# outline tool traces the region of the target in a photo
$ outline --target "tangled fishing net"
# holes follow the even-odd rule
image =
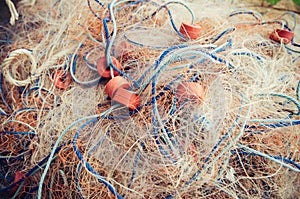
[[[238,8],[235,2],[213,1],[115,0],[109,1],[90,0],[84,1],[72,0],[26,1],[18,2],[15,25],[8,28],[1,27],[1,45],[0,120],[0,193],[5,198],[300,198],[300,69],[298,16],[292,13],[257,12]],[[183,21],[200,31],[194,35],[182,26]],[[295,35],[290,40],[277,34],[276,29]],[[126,82],[113,91],[108,85],[114,85],[111,80]],[[100,70],[101,60],[109,67]],[[270,33],[278,37],[272,39]]]

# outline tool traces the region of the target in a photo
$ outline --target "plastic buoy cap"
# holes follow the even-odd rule
[[[100,75],[105,78],[111,78],[110,69],[108,65],[107,66],[107,61],[105,56],[104,56],[100,58],[97,63],[97,70]],[[112,61],[112,62],[116,67],[117,68],[120,70],[122,69],[122,67],[120,63],[115,57],[111,57]],[[113,74],[116,76],[120,74],[117,71],[113,70]]]
[[[115,77],[110,80],[109,81],[106,85],[105,88],[105,92],[110,98],[114,98],[113,97],[116,91],[120,88],[128,89],[130,86],[129,82],[124,78],[120,76],[117,76]]]
[[[71,79],[71,74],[69,72],[65,73],[65,71],[61,70],[59,70],[55,72],[54,77],[54,82],[53,82],[56,87],[62,89],[63,89],[70,85],[72,78]]]
[[[25,174],[20,171],[16,171],[13,183],[19,182],[20,180],[25,178],[27,176]],[[19,185],[15,186],[11,189],[11,192],[13,193],[17,190],[18,186]]]
[[[137,95],[125,89],[121,88],[119,88],[115,93],[112,99],[112,100],[116,102],[124,105],[130,109],[134,110],[137,109],[141,102],[140,97]]]
[[[13,183],[16,183],[17,182],[26,176],[25,174],[20,171],[16,171]]]
[[[290,43],[294,36],[294,33],[287,30],[277,29],[270,34],[270,39],[271,39],[277,42],[281,42],[281,39],[285,45],[286,44]]]
[[[197,39],[200,35],[201,27],[197,25],[191,25],[183,22],[181,25],[180,29],[179,31],[186,37],[192,39]]]
[[[200,99],[200,100],[204,99],[205,96],[205,92],[203,87],[201,84],[194,82],[183,82],[178,85],[176,93],[176,98],[177,98],[179,102],[181,102],[185,100],[194,99]]]

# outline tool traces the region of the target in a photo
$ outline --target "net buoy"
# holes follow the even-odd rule
[[[120,88],[128,89],[130,86],[129,82],[124,78],[120,76],[117,76],[113,78],[106,84],[105,88],[105,92],[110,98],[114,98],[113,97],[116,91]]]
[[[181,25],[180,30],[181,33],[186,37],[190,39],[197,39],[200,35],[201,27],[197,25],[191,25],[183,22]]]

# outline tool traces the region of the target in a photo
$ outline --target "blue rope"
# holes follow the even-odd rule
[[[136,173],[136,169],[138,165],[138,163],[140,159],[140,149],[137,153],[135,160],[133,169],[129,184],[128,185],[127,187],[130,188],[133,181],[135,177]]]
[[[77,64],[78,54],[75,54],[71,60],[71,64],[72,62],[70,69],[71,76],[73,80],[77,83],[87,87],[90,87],[98,85],[98,84],[104,79],[100,76],[94,79],[89,81],[84,81],[86,82],[78,80],[75,76]]]
[[[98,47],[94,47],[91,49],[88,50],[90,51],[85,51],[84,54],[83,59],[87,65],[88,65],[91,70],[97,71],[97,66],[93,63],[88,60],[89,54],[94,50],[100,48]]]
[[[27,192],[24,199],[28,199],[33,196],[31,194],[37,191],[38,190],[38,186],[31,188],[28,192],[28,194]]]
[[[261,57],[251,52],[233,52],[232,55],[244,55],[255,58],[257,61],[261,61],[265,60]]]
[[[164,5],[162,5],[160,9],[163,8],[165,8],[166,9],[170,19],[171,24],[176,33],[182,38],[186,38],[185,37],[178,29],[175,24],[171,13],[167,6],[170,4],[179,4],[186,8],[190,13],[192,17],[191,24],[195,23],[194,22],[194,15],[192,11],[188,6],[181,2],[177,1],[172,1],[170,2],[169,2]]]
[[[300,47],[300,44],[294,42],[294,38],[292,38],[291,43],[293,46]]]
[[[15,117],[15,116],[24,112],[37,111],[39,111],[39,109],[37,108],[23,107],[25,108],[21,108],[19,109],[13,113],[12,113],[11,117]]]
[[[290,114],[295,115],[300,115],[300,102],[299,102],[295,99],[291,97],[284,94],[275,93],[271,93],[268,95],[272,96],[279,97],[286,99],[295,104],[298,110],[298,112],[294,112],[294,111]],[[297,91],[298,93],[298,88]],[[299,83],[298,84],[299,86]]]
[[[90,10],[94,16],[100,20],[101,20],[101,19],[97,13],[91,8],[90,0],[87,0],[87,3]],[[104,7],[104,4],[97,0],[94,1],[96,2],[102,7]]]
[[[151,99],[153,115],[152,119],[153,127],[153,132],[155,141],[158,146],[161,153],[170,159],[173,163],[176,162],[171,156],[164,148],[161,144],[158,138],[159,138],[158,131],[158,126],[156,118],[156,116],[158,113],[157,105],[156,94],[156,77],[152,82],[152,101]]]
[[[204,164],[201,165],[202,169],[206,168],[205,167],[205,163],[207,163],[223,141],[226,139],[235,128],[238,123],[240,116],[242,112],[244,101],[244,97],[242,94],[241,104],[239,110],[239,112],[235,120],[235,121],[230,128],[225,134],[218,142],[213,148],[209,155],[208,156],[204,161]],[[191,179],[184,184],[187,186],[191,184],[191,183],[197,179],[197,177],[201,174],[201,170],[199,168],[198,171],[190,178]]]
[[[268,132],[272,129],[285,127],[292,126],[300,125],[300,120],[292,120],[290,121],[280,121],[276,123],[270,123],[255,125],[250,126],[248,125],[245,126],[245,132],[256,134],[259,134]],[[269,129],[265,129],[257,130],[257,128],[267,128]]]
[[[105,37],[107,45],[107,47],[110,42],[110,41],[109,39],[110,35],[107,23],[108,22],[111,20],[107,18],[105,18],[101,21],[103,22],[104,32]]]
[[[126,31],[124,34],[124,38],[130,43],[137,46],[144,47],[151,49],[158,49],[156,50],[165,49],[169,47],[167,46],[156,46],[146,45],[133,40],[128,37]],[[139,30],[142,28],[140,27],[136,27],[130,31],[135,32],[137,31],[135,30]]]
[[[17,135],[32,135],[34,136],[39,135],[37,133],[33,132],[14,132],[0,131],[0,134],[4,134]]]
[[[136,81],[140,84],[152,69],[156,69],[166,56],[171,52],[172,52],[177,49],[180,49],[188,47],[188,45],[176,45],[178,46],[173,46],[164,51],[157,60],[155,60],[154,64],[149,67],[145,73],[141,75],[141,77]]]
[[[82,194],[82,190],[78,180],[79,178],[79,173],[81,172],[82,164],[83,163],[79,163],[77,167],[77,171],[75,180],[76,186],[77,189],[79,193],[79,197],[82,198],[83,198]],[[111,132],[109,130],[100,140],[88,153],[87,156],[88,154],[88,158],[89,157],[91,153],[97,149],[103,142],[105,140],[106,136],[107,135]]]
[[[300,81],[299,79],[296,92],[297,100],[300,101]]]
[[[232,13],[228,16],[231,17],[236,15],[240,15],[244,14],[245,16],[245,14],[253,16],[256,20],[261,21],[261,16],[256,16],[259,14],[252,11],[236,11]]]
[[[80,185],[79,182],[79,174],[81,171],[82,165],[80,162],[77,167],[77,171],[75,175],[75,181],[77,190],[79,193],[79,195],[80,199],[83,199],[84,198],[82,194],[82,190]]]
[[[89,120],[89,121],[85,123],[81,126],[79,128],[76,132],[76,133],[73,139],[73,148],[76,154],[79,159],[89,172],[91,172],[94,176],[98,178],[98,180],[104,184],[114,196],[115,196],[119,199],[122,199],[123,197],[117,193],[113,186],[102,176],[96,171],[93,168],[84,158],[80,151],[78,150],[77,145],[77,140],[80,134],[80,133],[84,127],[91,123],[97,122],[98,118],[93,118],[95,119]]]
[[[294,161],[287,158],[282,157],[280,156],[276,156],[268,155],[268,156],[278,160],[282,160],[284,162],[288,163],[292,165],[298,169],[300,170],[300,165],[294,162]],[[256,156],[265,157],[258,154],[250,152],[243,151],[239,151],[238,154],[241,155],[247,155]],[[232,152],[232,154],[236,154],[236,151],[234,150],[230,152]]]
[[[214,38],[212,39],[210,40],[212,40],[211,43],[215,43],[217,41],[222,37],[227,34],[236,30],[236,28],[229,28],[227,29]]]
[[[241,104],[239,110],[238,114],[234,122],[230,128],[225,134],[218,142],[213,148],[209,155],[208,156],[204,161],[206,163],[207,163],[216,151],[221,144],[232,132],[235,128],[239,121],[243,108],[244,101],[244,97],[242,96]],[[205,167],[203,163],[202,168],[206,168]]]
[[[14,187],[20,183],[24,182],[25,180],[26,179],[42,168],[43,166],[48,160],[50,156],[51,155],[48,155],[29,171],[25,174],[25,177],[17,181],[18,182],[13,183],[8,186],[4,188],[0,189],[0,193],[5,193],[10,190]],[[65,143],[61,145],[62,146],[57,147],[54,153],[55,154],[56,154],[60,151],[62,147],[66,145],[68,143]]]
[[[44,88],[40,88],[40,87],[36,85],[36,86],[30,88],[27,92],[23,93],[23,95],[22,100],[25,106],[29,105],[28,104],[27,101],[25,101],[27,98],[32,92],[37,91],[36,95],[40,95],[39,96],[40,97],[42,98],[44,102],[46,102],[45,100],[40,94],[40,91],[43,91],[48,92],[48,93],[53,95],[54,97],[54,101],[56,101],[57,96],[55,94]]]
[[[167,6],[171,4],[179,4],[186,8],[190,13],[192,17],[191,24],[195,23],[194,22],[194,15],[192,11],[188,6],[181,2],[177,1],[172,1],[160,6],[157,10],[153,12],[150,16],[146,17],[139,22],[142,22],[149,19],[154,17],[160,10],[164,9],[167,11],[172,27],[179,37],[183,39],[186,39],[186,37],[180,32],[176,26],[172,15],[170,10]],[[163,49],[168,47],[160,46],[151,46],[142,44],[138,42],[133,41],[128,38],[126,32],[123,37],[129,42],[135,45],[141,46],[142,47],[146,47],[156,49]],[[136,27],[131,31],[138,29],[140,27]]]

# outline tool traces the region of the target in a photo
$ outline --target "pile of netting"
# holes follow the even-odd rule
[[[17,6],[19,17],[14,26],[0,29],[6,33],[1,42],[0,121],[0,195],[6,198],[300,198],[300,47],[296,42],[300,34],[296,30],[297,16],[292,13],[278,14],[241,10],[223,1],[207,1],[117,0],[108,1],[90,0],[84,1],[72,0],[26,1],[22,0]]]

